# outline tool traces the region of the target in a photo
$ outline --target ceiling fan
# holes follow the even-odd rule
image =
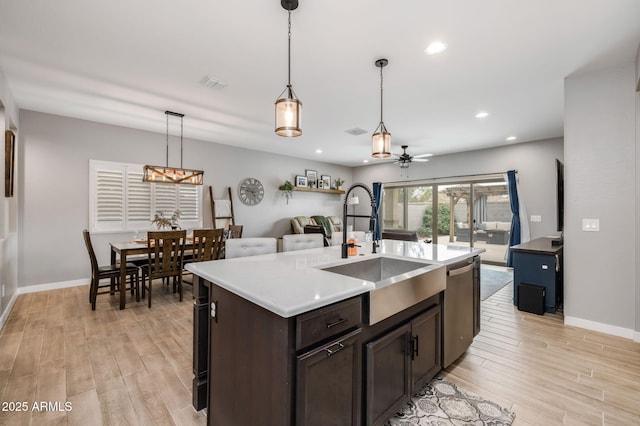
[[[412,156],[406,153],[406,149],[409,147],[406,145],[402,145],[403,153],[401,154],[395,154],[398,158],[394,164],[399,164],[401,168],[408,168],[412,161],[421,162],[426,162],[430,160],[422,157],[429,157],[433,154],[423,154]]]

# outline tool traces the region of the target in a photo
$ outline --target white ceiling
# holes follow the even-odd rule
[[[640,0],[449,0],[300,0],[300,7],[292,13],[292,85],[304,105],[302,137],[285,139],[274,135],[274,103],[287,81],[287,14],[278,0],[204,1],[1,0],[0,5],[0,67],[20,108],[165,133],[165,109],[184,113],[184,137],[351,166],[384,161],[370,159],[370,137],[380,118],[379,70],[373,61],[385,56],[390,62],[384,70],[384,121],[392,136],[393,152],[401,152],[400,145],[407,144],[409,154],[441,154],[507,144],[506,137],[515,134],[520,142],[563,136],[563,80],[566,76],[634,60],[640,38]],[[444,53],[430,57],[423,52],[429,42],[439,38],[450,46]],[[206,75],[229,84],[225,89],[206,88],[199,83]],[[358,126],[368,133],[354,137],[344,131]],[[481,121],[474,116],[481,109],[491,114]]]

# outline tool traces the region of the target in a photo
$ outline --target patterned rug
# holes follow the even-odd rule
[[[398,413],[387,422],[384,426],[435,425],[489,425],[494,426],[511,425],[515,417],[514,413],[492,402],[469,393],[452,383],[440,378],[434,378],[406,404],[402,411]]]

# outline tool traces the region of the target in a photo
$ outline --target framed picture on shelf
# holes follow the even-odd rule
[[[317,171],[313,170],[308,170],[308,168],[305,172],[305,173],[307,180],[307,186],[310,188],[317,188],[318,186],[318,175]]]
[[[297,175],[296,177],[295,184],[296,187],[308,187],[308,180],[306,176]]]
[[[331,189],[331,176],[329,175],[322,175],[321,177],[322,187],[325,189]]]
[[[15,158],[15,134],[10,130],[6,130],[5,135],[5,197],[13,197],[14,191],[14,180]]]

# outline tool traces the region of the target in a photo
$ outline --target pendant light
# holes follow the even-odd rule
[[[383,121],[383,69],[388,63],[388,59],[379,59],[375,61],[375,66],[380,68],[380,122],[372,136],[372,157],[377,158],[387,158],[391,157],[390,147],[391,133],[389,133]]]
[[[186,169],[182,168],[183,146],[183,120],[184,114],[169,111],[165,111],[166,117],[166,166],[159,166],[145,165],[143,172],[143,182],[167,183],[180,184],[203,185],[203,171]],[[172,167],[168,167],[169,145],[169,116],[180,117],[180,168]]]
[[[296,137],[302,135],[301,124],[302,102],[296,96],[292,88],[291,81],[291,11],[298,7],[298,0],[281,0],[281,4],[284,9],[288,11],[288,84],[275,103],[275,133],[280,136],[287,137]]]

